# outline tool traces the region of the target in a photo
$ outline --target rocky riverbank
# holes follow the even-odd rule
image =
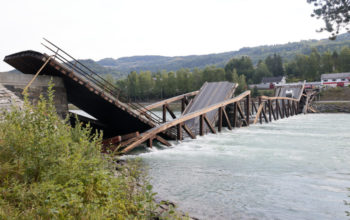
[[[312,107],[320,113],[350,113],[350,102],[339,102],[333,101],[335,102],[325,102],[327,103],[320,102],[316,102],[312,104]]]

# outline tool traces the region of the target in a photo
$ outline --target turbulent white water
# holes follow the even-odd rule
[[[350,114],[310,114],[300,115],[263,125],[256,125],[231,131],[226,131],[216,135],[209,135],[193,140],[186,140],[173,146],[169,149],[155,149],[139,155],[149,167],[149,174],[155,190],[160,198],[170,200],[176,203],[180,209],[195,217],[203,219],[347,219],[345,211],[350,210],[350,206],[344,206],[344,200],[350,200],[347,189],[350,185]]]

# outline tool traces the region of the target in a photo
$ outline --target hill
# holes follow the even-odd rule
[[[331,51],[337,50],[338,51],[344,46],[350,46],[350,33],[339,35],[337,39],[333,41],[328,39],[316,40],[306,40],[284,44],[274,45],[266,45],[255,47],[244,47],[237,51],[232,51],[228,52],[204,55],[178,56],[173,57],[163,56],[141,56],[123,57],[118,59],[108,58],[102,59],[98,61],[88,60],[81,60],[87,65],[97,72],[103,74],[110,73],[114,75],[118,78],[128,74],[132,71],[144,71],[148,70],[154,72],[160,71],[162,70],[175,71],[182,68],[187,68],[191,69],[196,68],[203,68],[207,66],[214,65],[222,67],[233,57],[248,56],[251,58],[254,64],[270,55],[276,54],[280,54],[284,61],[284,62],[290,60],[297,54],[309,54],[312,48],[316,48],[321,53],[328,50]]]

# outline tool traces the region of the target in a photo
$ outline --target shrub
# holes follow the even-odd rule
[[[0,123],[0,219],[103,219],[107,218],[118,219],[147,219],[154,215],[155,206],[153,202],[153,193],[138,165],[133,163],[128,165],[116,173],[112,157],[100,154],[101,144],[101,134],[92,132],[90,126],[83,127],[78,123],[73,129],[65,120],[61,120],[56,113],[53,103],[53,94],[52,85],[50,85],[47,99],[40,97],[40,101],[35,106],[30,104],[26,98],[22,110],[14,106],[10,112],[2,112]]]

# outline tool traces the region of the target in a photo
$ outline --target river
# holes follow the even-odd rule
[[[348,188],[350,183],[350,114],[309,114],[296,116],[266,124],[237,129],[231,131],[227,130],[217,135],[212,134],[192,140],[185,140],[179,143],[175,143],[172,148],[154,148],[138,155],[149,168],[149,173],[154,190],[159,198],[167,199],[176,203],[180,209],[186,212],[191,216],[205,219],[347,219],[345,211],[350,211],[350,206],[344,205],[344,200],[350,201]]]

